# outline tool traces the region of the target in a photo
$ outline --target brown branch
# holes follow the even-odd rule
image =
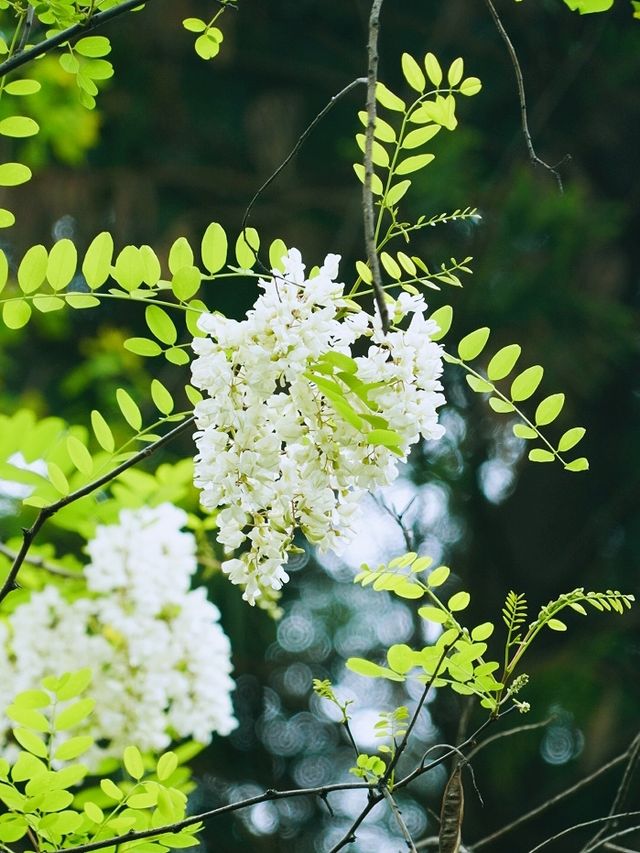
[[[163,446],[185,431],[195,423],[192,415],[165,435],[147,446],[124,462],[104,475],[62,498],[56,502],[41,509],[31,527],[23,530],[23,542],[15,557],[10,570],[0,589],[0,603],[15,587],[18,574],[39,531],[48,519],[60,510],[79,499],[88,495],[110,482],[122,473],[152,455]]]
[[[628,761],[609,812],[611,814],[618,812],[623,806],[630,784],[640,756],[640,733],[634,738],[627,751]],[[606,828],[602,827],[582,849],[579,853],[585,853],[596,848],[592,846],[605,832]],[[615,829],[617,823],[613,823],[610,829]]]
[[[399,808],[388,788],[384,787],[383,792],[384,796],[388,803],[405,842],[410,853],[417,853],[417,849],[403,818]]]
[[[525,88],[522,71],[516,50],[504,26],[492,0],[485,0],[496,27],[507,48],[514,71],[516,79],[520,109],[522,130],[530,160],[535,164],[541,166],[554,176],[559,187],[560,193],[564,192],[562,178],[556,167],[567,160],[567,156],[554,167],[550,165],[539,157],[534,148],[529,127]]]
[[[138,7],[142,7],[151,2],[151,0],[126,0],[122,3],[102,12],[92,15],[87,21],[73,25],[31,47],[16,54],[11,58],[0,64],[0,77],[44,55],[51,50],[78,36],[95,29],[105,23],[117,17]]]
[[[563,830],[548,838],[528,851],[528,853],[535,853],[555,841],[577,830],[588,827],[619,820],[621,819],[640,816],[640,811],[637,810],[624,813],[609,815],[576,824]],[[634,826],[633,831],[639,828]],[[631,830],[624,830],[625,833]]]
[[[383,0],[373,0],[369,21],[367,92],[366,106],[367,120],[365,139],[363,196],[364,233],[367,256],[372,276],[372,289],[384,332],[389,328],[389,314],[382,287],[380,265],[375,242],[375,220],[372,188],[373,168],[373,147],[376,116],[376,94],[378,59],[377,41],[378,39],[380,11]]]
[[[473,844],[473,851],[478,850],[483,847],[506,834],[532,818],[540,814],[593,781],[605,772],[623,762],[628,756],[628,750],[602,766],[572,786],[564,790],[503,827]]]

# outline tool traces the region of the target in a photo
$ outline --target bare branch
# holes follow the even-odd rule
[[[467,757],[468,761],[471,758],[491,743],[501,739],[507,737],[527,731],[537,730],[548,725],[554,718],[551,716],[544,720],[536,723],[521,725],[505,731],[497,733],[487,738],[480,743],[471,751]]]
[[[633,774],[637,766],[638,760],[640,756],[640,733],[634,738],[627,751],[628,759],[627,764],[610,809],[609,814],[617,813],[623,806],[626,798]],[[605,832],[606,828],[602,827],[582,849],[580,853],[587,853],[591,850],[596,849],[593,845]],[[616,824],[612,823],[611,829],[615,829]]]
[[[365,138],[363,201],[364,227],[365,243],[369,265],[372,275],[372,286],[384,333],[389,329],[389,316],[382,286],[380,265],[376,247],[374,206],[372,189],[373,167],[373,146],[376,117],[376,94],[378,59],[377,41],[378,39],[380,11],[383,0],[373,0],[369,21],[367,93],[366,105],[367,117],[367,124]]]
[[[407,846],[407,849],[413,853],[417,853],[417,849],[402,817],[402,814],[388,788],[384,787],[383,792],[384,796],[388,803]]]
[[[600,838],[593,843],[584,848],[585,853],[591,853],[601,847],[610,849],[609,843],[615,839],[640,831],[640,824],[632,827],[629,827],[623,830],[619,830],[607,836]],[[615,844],[610,846],[615,848]],[[635,853],[632,850],[631,853]]]
[[[528,851],[528,853],[535,853],[555,841],[577,830],[588,827],[632,817],[636,817],[640,816],[640,811],[631,811],[624,813],[610,815],[579,823],[565,829],[548,838]],[[637,830],[638,826],[632,829]]]
[[[582,779],[574,785],[564,790],[503,827],[473,844],[474,851],[478,850],[511,831],[536,816],[542,813],[567,797],[581,789],[607,771],[621,763],[627,758],[628,754],[627,750]]]
[[[523,75],[518,57],[513,44],[504,26],[492,0],[485,0],[496,27],[507,48],[516,78],[520,108],[522,129],[529,157],[534,164],[541,166],[550,172],[555,178],[561,193],[564,192],[562,178],[556,167],[567,160],[567,156],[555,166],[551,166],[539,157],[534,148],[528,122],[528,115]]]
[[[115,479],[122,473],[152,455],[158,450],[194,425],[194,417],[190,416],[171,431],[147,446],[124,462],[104,475],[63,497],[58,501],[41,509],[31,527],[23,530],[23,542],[15,557],[10,570],[0,589],[0,603],[15,587],[18,574],[39,531],[48,519],[64,507],[90,494]]]

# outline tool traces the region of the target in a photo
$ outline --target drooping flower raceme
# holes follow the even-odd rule
[[[104,756],[120,756],[125,746],[135,744],[142,750],[164,750],[173,737],[192,737],[206,744],[214,731],[226,736],[236,725],[230,698],[232,687],[229,641],[219,624],[219,610],[207,600],[204,587],[189,591],[189,584],[196,567],[194,535],[181,530],[187,520],[184,511],[166,503],[158,507],[122,511],[118,524],[99,527],[87,548],[91,561],[84,570],[90,595],[67,601],[56,586],[47,586],[15,609],[6,621],[0,622],[0,708],[6,707],[17,692],[35,687],[44,676],[89,666],[94,673],[89,693],[97,702],[87,730],[99,742],[87,756],[92,767]]]
[[[444,432],[437,419],[437,408],[445,402],[439,380],[442,370],[441,347],[430,339],[438,327],[425,317],[426,306],[422,297],[403,293],[393,306],[394,322],[406,325],[383,335],[378,317],[362,311],[354,313],[343,293],[345,286],[337,281],[339,256],[329,255],[316,275],[307,278],[299,252],[293,249],[283,261],[285,271],[259,283],[263,291],[243,322],[212,314],[202,316],[198,323],[205,336],[195,338],[192,383],[207,394],[194,408],[198,430],[196,437],[195,482],[205,509],[217,510],[218,540],[229,554],[239,548],[239,555],[223,561],[222,568],[232,581],[245,587],[243,597],[253,604],[266,588],[279,589],[288,579],[285,567],[296,529],[322,549],[340,550],[353,534],[353,520],[363,493],[394,481],[398,464],[420,437],[437,440]]]

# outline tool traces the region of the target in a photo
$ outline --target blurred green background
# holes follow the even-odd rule
[[[451,565],[455,584],[472,592],[472,618],[496,620],[508,589],[526,592],[534,612],[548,599],[577,586],[638,592],[640,541],[640,387],[638,345],[640,294],[640,26],[620,0],[611,13],[579,18],[557,0],[498,4],[523,64],[534,142],[541,158],[561,166],[566,191],[561,195],[552,176],[528,162],[520,126],[514,74],[485,5],[462,0],[388,0],[382,15],[380,76],[393,88],[401,86],[400,54],[435,52],[444,64],[463,55],[467,72],[483,79],[483,92],[459,105],[460,129],[435,140],[436,161],[415,181],[410,212],[429,215],[469,205],[480,208],[480,222],[431,228],[416,239],[416,250],[432,263],[473,254],[474,275],[463,288],[428,293],[430,307],[452,303],[456,312],[453,339],[482,324],[492,326],[492,348],[518,341],[527,362],[545,365],[545,393],[568,393],[561,426],[587,426],[583,449],[592,462],[589,474],[567,474],[558,466],[528,465],[522,444],[452,370],[447,377],[446,440],[422,447],[384,500],[399,511],[415,498],[407,515],[422,550]],[[117,243],[150,243],[162,254],[180,234],[196,243],[212,219],[237,233],[247,202],[331,96],[364,71],[368,3],[357,0],[240,0],[239,11],[224,13],[222,54],[209,64],[198,59],[180,21],[191,15],[206,17],[215,4],[204,0],[157,0],[147,10],[109,25],[116,76],[99,99],[97,116],[75,107],[74,94],[52,84],[48,113],[54,129],[22,151],[37,168],[34,181],[9,196],[19,222],[1,241],[14,263],[28,245],[70,235],[83,248],[100,229],[112,230]],[[227,740],[218,739],[197,759],[194,811],[274,787],[316,785],[341,779],[353,761],[347,743],[321,702],[310,696],[311,677],[332,678],[343,698],[354,697],[354,730],[364,750],[373,750],[374,713],[404,700],[387,685],[366,682],[343,670],[348,655],[372,656],[393,642],[421,641],[413,607],[352,586],[353,573],[362,560],[382,560],[404,550],[402,536],[390,517],[371,500],[358,538],[343,559],[305,554],[284,593],[285,615],[278,625],[240,601],[239,593],[218,577],[208,579],[234,649],[238,730]],[[610,615],[571,618],[568,634],[545,636],[529,660],[531,723],[555,713],[552,725],[490,746],[473,763],[484,807],[467,785],[466,844],[474,841],[581,777],[626,747],[640,726],[640,639],[637,611],[620,620]],[[144,394],[147,365],[121,348],[124,338],[145,328],[135,306],[106,304],[99,311],[39,317],[22,332],[0,331],[0,409],[8,414],[21,404],[84,423],[92,407],[108,411],[118,384]],[[267,241],[279,237],[299,248],[310,267],[330,252],[341,252],[345,269],[363,255],[360,192],[351,168],[358,151],[353,140],[365,92],[357,89],[332,110],[277,182],[259,199],[250,219]],[[334,795],[334,819],[318,801],[294,800],[264,805],[208,826],[204,841],[210,851],[323,851],[347,828],[361,800]],[[555,830],[607,811],[620,774],[615,770],[578,795],[485,849],[499,853],[527,850]],[[463,699],[445,694],[436,696],[418,729],[414,759],[433,743],[455,740]],[[427,776],[400,803],[415,839],[437,831],[434,818],[446,773]],[[396,851],[400,844],[393,820],[380,808],[352,850]],[[253,282],[210,286],[209,305],[240,317],[257,295]],[[165,365],[160,379],[179,388],[179,369]],[[186,441],[175,453],[190,454]]]

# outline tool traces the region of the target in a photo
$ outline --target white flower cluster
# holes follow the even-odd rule
[[[6,621],[0,622],[0,708],[6,707],[17,692],[36,687],[44,676],[90,666],[94,674],[89,693],[96,701],[88,732],[99,742],[87,758],[94,768],[103,756],[120,756],[125,746],[135,744],[142,750],[164,750],[173,737],[191,737],[206,744],[214,731],[226,736],[236,725],[230,698],[232,687],[229,641],[219,624],[219,610],[207,600],[204,587],[189,591],[190,579],[196,568],[194,535],[182,531],[187,514],[168,503],[158,507],[122,511],[119,524],[99,527],[88,548],[91,561],[85,571],[90,596],[67,601],[55,586],[47,586],[15,609]],[[5,719],[0,744],[5,750],[9,721]]]
[[[435,440],[445,432],[437,420],[437,408],[445,402],[441,392],[442,348],[430,339],[438,327],[425,317],[426,306],[422,297],[402,293],[392,309],[396,323],[410,317],[407,328],[383,334],[378,316],[345,311],[344,285],[337,282],[339,256],[329,255],[316,275],[306,278],[299,251],[293,249],[284,260],[285,271],[259,283],[264,292],[241,323],[215,314],[202,316],[198,324],[207,337],[196,337],[192,345],[197,355],[192,366],[192,383],[207,394],[195,409],[198,431],[196,435],[195,484],[201,491],[201,503],[206,509],[217,510],[218,538],[228,552],[245,547],[238,557],[224,561],[222,567],[232,581],[245,587],[243,597],[253,604],[266,588],[278,589],[289,579],[284,569],[297,527],[319,548],[339,550],[352,537],[352,523],[362,493],[392,482],[397,475],[397,466],[420,436]],[[327,352],[354,358],[354,379],[366,385],[368,401],[398,435],[397,452],[368,440],[376,421],[356,394],[348,395],[348,403],[364,417],[346,419],[308,373]]]

